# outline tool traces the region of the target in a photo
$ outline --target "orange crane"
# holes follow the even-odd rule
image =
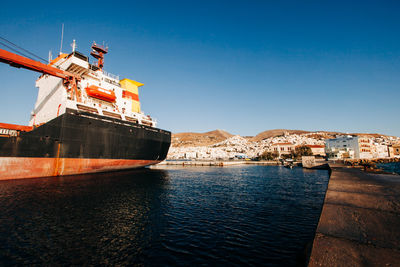
[[[63,83],[67,91],[71,93],[71,98],[76,100],[80,103],[80,94],[78,93],[77,82],[81,80],[81,77],[75,74],[57,68],[49,65],[44,64],[38,61],[33,60],[5,50],[0,49],[0,62],[6,63],[13,67],[20,68],[24,68],[30,70],[57,77],[63,79]]]

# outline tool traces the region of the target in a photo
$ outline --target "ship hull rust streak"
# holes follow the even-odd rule
[[[78,113],[70,109],[68,112],[39,127],[27,132],[20,131],[16,136],[0,137],[0,180],[55,176],[70,175],[138,168],[159,163],[166,158],[170,143],[170,132],[133,123],[126,122],[116,119],[108,119],[112,121],[104,121],[102,116],[86,113]]]
[[[13,157],[0,157],[0,180],[45,177],[67,175],[73,175],[85,173],[91,173],[112,171],[138,168],[159,163],[159,160],[136,160],[114,159],[93,159],[71,158],[35,158]]]

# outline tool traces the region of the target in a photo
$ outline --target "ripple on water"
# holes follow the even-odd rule
[[[297,256],[313,237],[318,220],[328,180],[328,173],[324,171],[304,171],[299,168],[289,169],[273,166],[238,166],[226,168],[205,167],[158,170],[147,169],[115,173],[0,182],[0,262],[5,265],[39,264],[54,265],[77,265],[81,264],[167,266],[207,265],[242,265],[295,266]]]

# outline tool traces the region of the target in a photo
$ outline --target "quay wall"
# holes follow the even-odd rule
[[[330,164],[331,170],[331,175],[320,218],[314,240],[308,266],[400,266],[400,176],[365,172],[358,168],[349,167],[343,164]]]

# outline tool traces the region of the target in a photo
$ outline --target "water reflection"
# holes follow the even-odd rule
[[[4,181],[0,183],[0,262],[11,265],[28,263],[35,264],[63,264],[99,264],[135,262],[145,246],[157,241],[165,220],[160,214],[161,203],[167,203],[165,189],[168,185],[168,173],[161,170],[142,169],[134,171],[64,177],[60,178],[51,178]]]

